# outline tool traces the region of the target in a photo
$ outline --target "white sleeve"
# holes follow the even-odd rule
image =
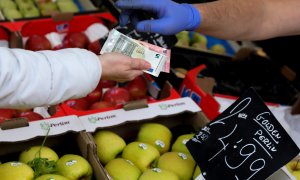
[[[93,53],[87,50],[74,48],[55,51],[43,51],[35,52],[19,49],[0,48],[0,108],[24,108],[54,105],[71,98],[77,98],[85,96],[96,87],[100,79],[102,69],[98,57]]]

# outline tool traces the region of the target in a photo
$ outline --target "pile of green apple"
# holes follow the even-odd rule
[[[298,180],[300,180],[300,159],[294,159],[285,165],[289,172]]]
[[[74,0],[58,0],[54,1],[50,0],[0,0],[0,8],[2,11],[6,19],[11,20],[25,18],[33,18],[43,16],[49,16],[55,13],[62,12],[66,12],[75,13],[79,12],[79,8],[77,6],[73,1]]]
[[[95,142],[97,146],[97,153],[100,161],[110,176],[115,180],[188,180],[195,179],[200,173],[200,168],[196,164],[185,145],[187,141],[193,137],[195,133],[185,134],[181,135],[174,140],[172,138],[172,133],[168,127],[159,123],[145,123],[140,128],[134,141],[127,142],[118,134],[109,130],[101,130],[95,133],[94,136]]]
[[[0,164],[0,180],[18,180],[22,179],[27,180],[34,180],[32,179],[41,180],[88,180],[92,179],[93,171],[91,166],[88,161],[81,156],[73,154],[66,154],[60,157],[57,154],[54,150],[48,147],[44,146],[33,146],[20,153],[18,161],[13,161]]]
[[[183,47],[191,47],[196,49],[205,50],[209,50],[217,53],[226,54],[226,48],[221,44],[215,44],[208,48],[208,40],[206,36],[200,33],[194,32],[193,32],[191,37],[191,33],[187,31],[183,31],[177,34],[176,35],[176,36],[178,40],[176,46]]]

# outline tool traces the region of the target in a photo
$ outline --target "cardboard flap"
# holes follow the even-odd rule
[[[53,21],[57,22],[62,21],[70,21],[74,18],[74,14],[72,13],[53,13],[52,16]]]
[[[28,119],[26,118],[12,118],[14,119],[7,120],[0,124],[2,126],[0,126],[2,130],[6,130],[19,128],[29,126]]]
[[[124,110],[127,111],[138,109],[145,108],[149,107],[148,106],[147,101],[146,99],[142,99],[140,100],[130,101],[130,102],[125,104],[123,107]]]
[[[213,89],[215,85],[216,82],[214,78],[210,77],[201,77],[203,78],[198,78],[196,79],[196,83],[204,92],[208,94],[213,95]]]

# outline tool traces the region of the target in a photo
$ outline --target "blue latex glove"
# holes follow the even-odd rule
[[[201,17],[199,12],[193,5],[187,4],[179,4],[174,2],[170,0],[118,0],[115,5],[122,10],[120,17],[120,25],[123,26],[127,24],[130,20],[135,26],[136,30],[142,32],[146,32],[157,33],[165,35],[172,35],[184,30],[190,31],[194,30],[198,28],[201,22]],[[138,11],[145,11],[153,13],[156,15],[155,19],[141,20],[138,19],[139,16]]]

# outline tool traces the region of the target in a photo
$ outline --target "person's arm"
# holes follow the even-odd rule
[[[35,52],[17,49],[0,48],[0,107],[11,108],[26,108],[50,105],[54,105],[71,98],[78,98],[86,95],[96,87],[101,75],[101,66],[98,57],[91,52],[81,49],[68,49],[56,51],[45,51]]]
[[[69,99],[73,99],[83,97],[95,89],[99,82],[100,78],[105,79],[119,81],[128,81],[143,73],[143,71],[148,69],[152,66],[147,61],[139,59],[134,59],[124,55],[116,53],[110,53],[98,56],[91,52],[86,50],[77,48],[54,51],[41,51],[35,52],[19,49],[0,48],[0,108],[30,108],[44,106],[55,105]]]
[[[190,6],[187,4],[179,4],[169,0],[145,0],[135,1],[119,0],[115,3],[122,11],[120,18],[120,24],[125,25],[129,19],[134,23],[138,31],[156,33],[168,35],[177,33],[184,30],[196,30],[208,35],[223,39],[240,40],[254,40],[265,39],[278,36],[282,36],[300,34],[300,0],[253,0],[249,1],[245,0],[222,0]],[[156,19],[152,20],[138,20],[136,12],[139,12],[136,10],[141,10],[154,12],[156,15]]]
[[[241,0],[220,0],[214,2],[195,5],[195,6],[200,12],[202,18],[201,24],[198,29],[199,32],[216,37],[224,39],[239,40],[255,40],[266,39],[274,37],[300,34],[300,0],[253,0],[249,1]]]

